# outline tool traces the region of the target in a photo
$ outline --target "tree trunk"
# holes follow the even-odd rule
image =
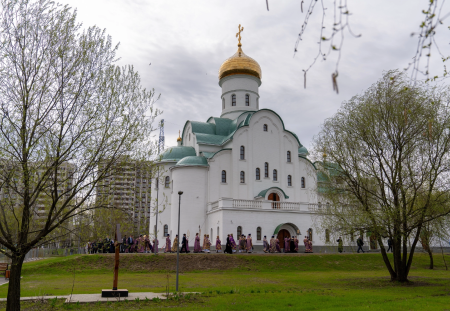
[[[11,269],[11,273],[9,281],[7,299],[6,311],[20,311],[20,289],[21,271],[23,263],[25,257],[24,253],[19,255],[13,255],[12,260]]]
[[[430,269],[433,269],[434,268],[433,255],[431,250],[430,247],[428,247],[426,248],[428,255],[429,253],[430,261]]]

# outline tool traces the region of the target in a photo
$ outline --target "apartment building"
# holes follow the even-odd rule
[[[150,162],[136,161],[124,156],[117,164],[112,166],[108,170],[106,162],[101,162],[98,166],[99,172],[106,172],[106,178],[101,181],[97,188],[97,202],[101,202],[110,206],[123,209],[127,211],[134,222],[134,226],[136,233],[146,232],[149,226],[150,212],[151,174],[151,166]]]

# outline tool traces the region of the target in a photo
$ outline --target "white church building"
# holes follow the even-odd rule
[[[318,204],[317,175],[316,165],[308,159],[308,151],[301,143],[296,134],[288,130],[289,124],[285,124],[280,116],[273,110],[260,108],[259,88],[261,84],[262,74],[259,64],[244,53],[239,42],[237,52],[222,64],[219,71],[219,85],[222,89],[221,102],[217,103],[217,108],[222,107],[220,117],[211,117],[205,121],[186,121],[182,134],[178,139],[178,145],[167,149],[157,163],[160,174],[159,190],[156,180],[152,180],[152,200],[158,194],[159,208],[157,233],[161,248],[165,243],[165,235],[170,234],[172,238],[177,234],[179,198],[178,192],[182,190],[181,203],[181,221],[180,234],[189,233],[189,246],[193,248],[195,233],[209,234],[213,246],[218,235],[224,245],[228,234],[233,233],[235,239],[239,234],[251,235],[256,249],[260,249],[263,237],[279,236],[280,240],[286,236],[297,236],[301,242],[305,235],[312,236],[313,246],[325,245],[325,233],[315,233],[312,208]],[[150,217],[150,235],[155,233],[155,217]]]

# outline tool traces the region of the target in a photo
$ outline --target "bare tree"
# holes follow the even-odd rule
[[[326,160],[321,163],[323,169],[321,173],[325,176],[319,184],[319,191],[324,200],[331,203],[318,211],[323,227],[346,233],[362,230],[370,231],[380,244],[382,256],[392,280],[403,282],[407,280],[417,242],[426,223],[450,213],[449,197],[450,187],[449,179],[450,167],[450,112],[448,92],[443,89],[420,86],[410,87],[408,77],[395,71],[389,71],[376,83],[363,94],[355,96],[343,105],[336,115],[325,121],[320,133],[315,139],[315,154],[327,153]],[[390,237],[393,242],[394,265],[389,261],[383,242],[384,237]]]
[[[105,31],[93,26],[83,31],[80,24],[76,22],[76,11],[47,0],[2,0],[0,31],[0,141],[0,191],[0,243],[6,247],[6,254],[12,262],[6,310],[20,310],[20,275],[25,256],[30,249],[47,242],[55,231],[72,217],[100,207],[109,207],[95,201],[95,190],[100,181],[108,176],[108,170],[126,155],[131,156],[151,154],[150,134],[153,130],[152,124],[158,112],[154,107],[154,92],[142,89],[139,75],[131,66],[121,67],[114,65],[118,46],[114,46]],[[103,169],[99,170],[100,161]]]

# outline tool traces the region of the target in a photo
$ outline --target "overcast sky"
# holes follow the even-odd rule
[[[332,91],[331,76],[336,64],[336,53],[332,53],[326,62],[318,61],[308,74],[307,89],[303,88],[303,70],[308,67],[316,55],[320,27],[318,23],[322,14],[319,5],[311,17],[307,32],[295,57],[293,55],[295,42],[305,16],[300,9],[301,0],[269,0],[270,11],[267,12],[265,0],[230,0],[224,1],[198,0],[61,0],[78,10],[78,19],[85,27],[96,25],[105,29],[115,43],[120,42],[119,65],[132,64],[140,72],[143,86],[162,94],[157,106],[164,111],[166,146],[176,145],[176,139],[186,120],[205,121],[211,116],[221,116],[221,90],[218,84],[218,71],[223,61],[235,53],[237,49],[236,32],[240,23],[243,27],[242,42],[244,52],[258,62],[262,69],[262,84],[260,88],[260,108],[273,109],[283,118],[286,128],[296,133],[302,144],[309,148],[323,121],[338,110],[342,102],[363,91],[380,78],[384,70],[405,68],[414,55],[417,39],[410,34],[418,31],[428,0],[348,0],[353,32],[363,35],[356,39],[346,33],[339,70],[339,96]],[[440,29],[438,38],[442,52],[449,56],[449,18]],[[432,73],[441,74],[443,67],[438,55],[433,52]],[[332,1],[324,0],[327,11],[327,18],[332,18]],[[443,11],[450,12],[450,6],[446,4]]]

